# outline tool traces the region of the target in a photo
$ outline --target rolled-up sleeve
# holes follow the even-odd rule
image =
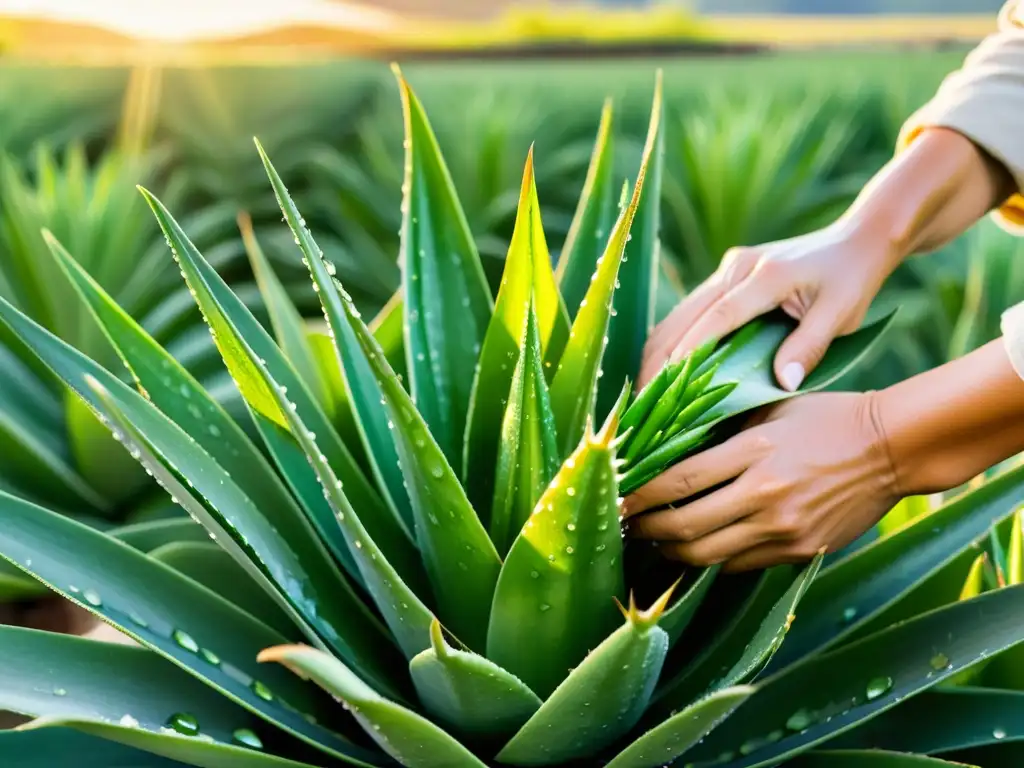
[[[1024,155],[1024,28],[1019,21],[1021,9],[1011,2],[1003,10],[1000,17],[1000,31],[988,37],[968,55],[962,67],[945,78],[934,98],[912,115],[903,127],[899,139],[899,149],[906,147],[927,127],[941,127],[954,130],[964,135],[1006,167],[1016,182],[1018,192],[1003,204],[994,215],[1005,228],[1024,235]]]
[[[956,131],[967,137],[1005,167],[1015,180],[1017,191],[994,212],[995,221],[1011,233],[1024,236],[1024,1],[1007,3],[999,17],[999,32],[988,37],[968,55],[962,67],[947,77],[932,100],[912,115],[904,125],[899,138],[898,150],[905,148],[928,127],[941,127]],[[1005,311],[1002,317],[1002,332],[1010,359],[1017,373],[1024,379],[1024,303]]]

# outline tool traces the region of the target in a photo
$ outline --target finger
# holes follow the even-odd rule
[[[779,306],[786,289],[784,282],[758,278],[758,273],[754,273],[728,292],[708,308],[679,341],[669,357],[670,361],[677,361],[691,350],[712,339],[719,339],[766,312]]]
[[[845,320],[845,313],[833,302],[819,298],[811,307],[794,331],[785,339],[776,356],[774,363],[775,375],[780,385],[788,391],[795,391],[822,360],[830,344],[839,334]]]
[[[678,304],[666,318],[654,328],[644,348],[643,359],[637,381],[638,388],[645,386],[666,364],[672,351],[682,336],[698,317],[715,301],[724,295],[727,288],[718,278],[713,276],[699,286]]]
[[[759,511],[761,504],[755,493],[751,493],[749,484],[733,483],[684,506],[639,515],[629,522],[629,536],[639,539],[684,542],[692,542],[733,524]]]
[[[753,548],[757,548],[770,538],[762,525],[753,520],[744,520],[691,542],[685,542],[662,545],[658,548],[665,557],[698,566],[708,566],[730,561],[737,556]]]
[[[716,272],[693,291],[653,331],[645,348],[644,356],[645,360],[638,378],[638,385],[642,388],[667,363],[671,354],[691,326],[717,301],[752,272],[763,256],[763,247],[733,247],[725,253]]]
[[[723,572],[736,573],[754,570],[760,570],[784,564],[798,564],[808,562],[816,556],[818,550],[798,544],[769,541],[758,545],[736,555],[723,564]]]
[[[719,445],[702,452],[671,467],[627,497],[624,503],[624,516],[628,517],[665,504],[681,501],[715,486],[737,477],[765,454],[767,446],[759,433],[753,430],[748,430]]]

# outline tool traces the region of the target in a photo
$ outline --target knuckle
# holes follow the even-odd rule
[[[786,276],[788,272],[788,267],[786,263],[779,260],[768,257],[760,258],[754,268],[759,279],[770,280],[778,280]]]
[[[775,537],[797,542],[803,544],[805,529],[805,522],[802,516],[794,510],[781,510],[774,513],[771,523],[771,528]]]

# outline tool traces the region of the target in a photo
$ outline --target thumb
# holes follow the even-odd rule
[[[788,336],[781,346],[775,358],[774,367],[776,379],[785,390],[792,392],[799,388],[805,379],[819,364],[831,343],[838,334],[842,323],[842,317],[835,306],[819,300],[810,309],[793,332]]]

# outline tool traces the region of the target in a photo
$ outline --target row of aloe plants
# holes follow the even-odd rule
[[[666,466],[731,432],[735,415],[786,396],[765,367],[790,325],[770,316],[667,369],[634,397],[628,387],[651,321],[657,268],[663,128],[659,85],[641,164],[625,195],[608,167],[609,126],[603,122],[562,266],[553,271],[529,157],[501,285],[493,299],[462,208],[422,107],[401,78],[407,142],[401,289],[382,316],[365,325],[266,155],[260,155],[325,313],[323,327],[307,327],[249,231],[245,239],[269,318],[261,324],[158,199],[144,192],[240,397],[245,413],[234,416],[50,234],[50,276],[69,280],[69,298],[111,346],[117,359],[104,366],[3,299],[0,319],[14,340],[91,412],[187,514],[107,532],[10,493],[0,493],[1,555],[11,566],[126,633],[138,646],[109,645],[25,629],[0,628],[0,707],[32,717],[27,727],[0,735],[0,753],[13,765],[83,764],[296,766],[333,764],[435,766],[608,764],[617,766],[696,765],[928,765],[968,747],[1013,765],[1022,696],[996,671],[1022,648],[1018,503],[1024,476],[1014,468],[846,558],[738,577],[673,567],[619,533],[619,497]],[[888,324],[885,320],[840,341],[804,389],[828,386],[866,354]],[[981,542],[1007,542],[1003,589],[962,591]],[[947,716],[915,720],[924,706]]]

